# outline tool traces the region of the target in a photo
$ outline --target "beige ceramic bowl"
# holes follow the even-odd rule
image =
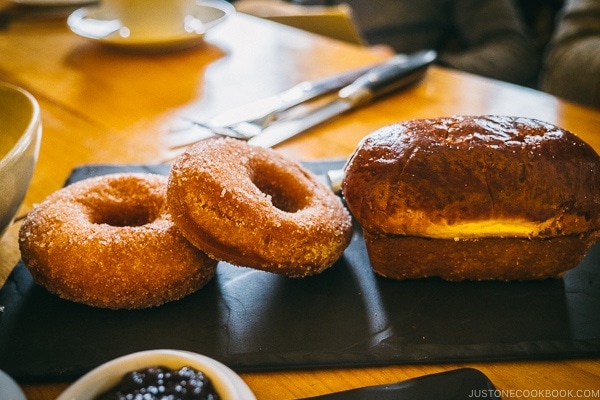
[[[22,89],[6,83],[0,83],[0,234],[1,238],[13,220],[17,211],[25,196],[37,161],[41,138],[41,116],[39,104],[33,96]]]
[[[112,388],[119,383],[122,377],[129,372],[153,366],[163,366],[174,369],[188,366],[202,372],[210,378],[221,399],[228,400],[257,400],[250,389],[239,376],[225,365],[211,358],[198,354],[186,351],[162,349],[134,353],[120,357],[101,365],[83,376],[61,394],[56,400],[94,400],[101,394]]]

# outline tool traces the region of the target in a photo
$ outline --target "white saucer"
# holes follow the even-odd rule
[[[138,50],[167,50],[185,48],[202,42],[206,32],[224,20],[235,11],[234,7],[229,3],[223,0],[203,0],[197,4],[194,11],[182,24],[181,29],[176,30],[162,31],[158,28],[153,36],[139,35],[122,24],[120,20],[110,15],[100,6],[92,6],[80,8],[71,14],[67,20],[68,25],[73,32],[83,37],[111,45]]]
[[[21,400],[26,400],[26,398],[20,387],[18,385],[12,378],[2,371],[0,369],[0,399]]]
[[[73,6],[90,4],[96,2],[96,0],[11,0],[15,3],[28,6],[68,6],[73,5]]]

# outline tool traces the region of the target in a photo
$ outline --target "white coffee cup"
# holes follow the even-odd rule
[[[106,13],[121,21],[124,28],[119,32],[125,36],[130,35],[150,37],[163,35],[165,32],[170,33],[178,33],[185,32],[186,17],[192,15],[198,0],[102,0],[102,7],[104,7]]]

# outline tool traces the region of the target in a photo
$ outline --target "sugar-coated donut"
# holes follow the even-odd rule
[[[97,307],[115,309],[135,309],[151,307],[181,298],[199,289],[214,276],[217,263],[188,242],[174,225],[166,206],[167,177],[157,174],[114,174],[91,178],[72,184],[50,195],[30,212],[24,221],[19,233],[19,242],[22,258],[32,275],[34,281],[64,299]]]
[[[240,266],[244,266],[294,277],[302,277],[318,273],[329,267],[341,256],[351,237],[351,218],[340,199],[313,174],[298,163],[285,158],[274,150],[257,147],[235,139],[219,138],[202,141],[192,146],[174,162],[170,173],[167,198],[171,213],[176,224],[188,240],[214,258]]]

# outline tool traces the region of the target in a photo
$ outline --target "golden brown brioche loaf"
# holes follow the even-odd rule
[[[363,140],[347,163],[342,188],[348,207],[362,226],[372,267],[378,274],[398,279],[438,276],[448,280],[479,279],[519,280],[555,277],[576,266],[600,234],[600,159],[594,149],[573,134],[551,124],[532,119],[500,116],[460,116],[447,118],[407,121],[382,128]]]

